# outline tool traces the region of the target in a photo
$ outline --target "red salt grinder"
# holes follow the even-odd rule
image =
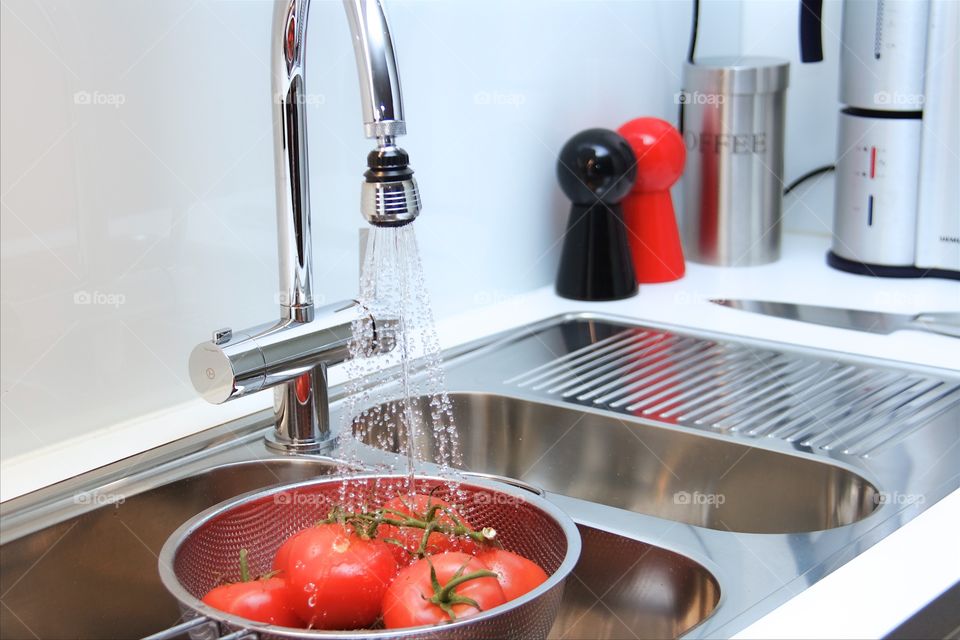
[[[669,189],[682,175],[685,159],[685,147],[681,136],[671,124],[658,118],[646,117],[631,120],[619,128],[618,133],[628,141],[637,159],[637,178],[632,190],[622,202],[623,211],[637,279],[639,283],[653,283],[673,281],[683,277],[685,269],[683,253],[674,209]]]

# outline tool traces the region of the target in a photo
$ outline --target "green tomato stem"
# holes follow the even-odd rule
[[[375,538],[380,525],[388,525],[400,528],[416,528],[423,529],[424,533],[414,555],[424,558],[430,535],[434,532],[456,537],[467,537],[478,543],[499,545],[496,539],[497,531],[489,526],[476,531],[470,528],[451,510],[438,504],[432,504],[422,518],[392,509],[381,508],[373,513],[349,512],[338,506],[334,507],[327,518],[318,522],[317,525],[338,523],[344,526],[351,525],[360,536],[368,539]],[[437,514],[442,511],[452,521],[452,525],[440,522]]]
[[[248,559],[248,553],[247,549],[243,548],[239,552],[239,561],[241,577],[241,582],[250,582],[250,577]]]
[[[471,580],[482,578],[496,578],[497,574],[495,572],[485,569],[474,571],[468,574],[453,578],[444,586],[439,593],[434,596],[441,600],[448,601],[454,594],[453,590],[460,585]]]
[[[437,606],[449,616],[452,621],[456,621],[456,616],[452,606],[458,604],[465,604],[481,610],[479,604],[473,599],[456,593],[455,588],[468,581],[480,578],[489,577],[496,578],[497,574],[488,570],[477,570],[465,575],[463,573],[468,563],[464,563],[447,583],[446,585],[441,586],[437,577],[435,568],[428,558],[430,569],[430,578],[434,594],[428,601]]]

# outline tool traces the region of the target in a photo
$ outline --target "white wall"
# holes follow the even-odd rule
[[[824,59],[821,63],[800,63],[798,36],[799,0],[743,0],[741,8],[742,54],[775,56],[790,60],[790,85],[787,95],[787,122],[784,179],[786,185],[811,170],[834,162],[837,138],[838,86],[842,0],[825,0],[823,7],[823,39]],[[813,178],[784,200],[784,225],[786,230],[829,236],[832,232],[833,194],[834,177],[832,173]]]
[[[272,3],[265,0],[3,0],[0,17],[2,50],[0,189],[2,400],[0,454],[6,459],[195,398],[185,374],[191,347],[219,326],[243,327],[275,318],[276,262],[268,44]],[[531,0],[435,1],[387,0],[403,72],[409,134],[402,142],[411,153],[426,207],[416,226],[437,313],[448,314],[552,282],[567,208],[554,183],[555,152],[572,133],[589,126],[615,127],[632,116],[656,115],[673,121],[689,29],[690,3],[684,0],[580,1]],[[312,11],[308,82],[317,293],[333,301],[356,291],[359,181],[369,143],[361,137],[358,90],[345,21],[339,2],[315,1]],[[791,55],[795,48],[795,1],[757,0],[706,0],[703,10],[700,55],[731,53],[743,45],[752,53]],[[798,152],[812,121],[828,150],[788,159],[788,176],[829,158],[833,125],[795,105],[796,88],[804,82],[795,72],[791,98],[790,152]]]
[[[5,459],[195,397],[185,374],[188,351],[218,326],[242,327],[275,318],[276,273],[269,68],[271,2],[228,0],[5,0],[2,4],[2,180],[2,416],[0,448]],[[417,2],[388,0],[402,67],[409,131],[403,143],[412,154],[426,207],[417,226],[437,313],[449,313],[551,282],[566,211],[554,185],[555,154],[566,138],[585,126],[616,126],[632,116],[651,114],[672,117],[689,20],[687,2]],[[309,111],[317,292],[332,301],[356,291],[359,182],[369,144],[362,136],[354,62],[340,3],[317,1],[312,9],[308,91],[317,96]],[[93,297],[92,304],[78,304],[85,292]]]

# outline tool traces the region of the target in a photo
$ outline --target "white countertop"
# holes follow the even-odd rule
[[[657,322],[956,370],[960,365],[960,343],[957,339],[911,331],[880,335],[823,327],[736,311],[708,303],[709,298],[744,298],[807,303],[903,313],[960,310],[960,283],[954,281],[875,279],[843,273],[828,268],[823,260],[829,240],[819,236],[786,235],[782,260],[762,267],[722,269],[689,264],[685,278],[671,283],[642,286],[638,297],[609,303],[583,303],[559,298],[549,286],[461,314],[437,319],[441,345],[445,348],[569,311],[597,311]],[[956,532],[960,530],[960,490],[945,498],[896,532],[737,635],[741,638],[804,638],[877,637],[883,635],[960,579],[960,554],[956,553]],[[225,405],[213,406],[197,400],[0,464],[0,500],[5,500],[271,405],[269,394],[263,393]],[[335,369],[331,381],[338,382]]]

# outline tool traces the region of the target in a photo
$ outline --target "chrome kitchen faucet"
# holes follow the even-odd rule
[[[348,358],[353,319],[366,312],[354,299],[315,309],[313,302],[311,224],[306,116],[305,63],[309,0],[277,1],[273,19],[272,66],[274,111],[275,161],[281,320],[240,331],[216,330],[212,340],[196,346],[189,359],[190,376],[195,388],[207,400],[217,404],[268,388],[274,388],[276,428],[268,438],[268,445],[285,452],[323,452],[332,448],[326,368]],[[406,152],[395,144],[395,138],[406,132],[397,62],[386,16],[379,0],[344,0],[359,75],[365,136],[376,140],[376,148],[368,154],[361,195],[361,211],[369,224],[396,228],[414,221],[420,211],[420,198]],[[374,331],[362,348],[368,352],[389,350],[393,345],[383,338],[382,328],[396,320],[370,317]]]

